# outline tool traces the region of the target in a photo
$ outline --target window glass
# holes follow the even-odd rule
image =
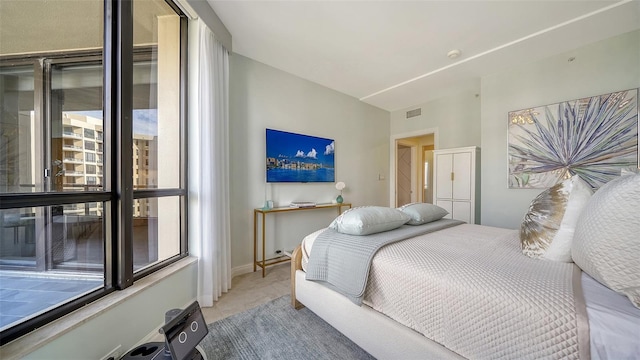
[[[103,203],[92,202],[43,207],[8,209],[0,210],[0,266],[6,271],[0,271],[0,331],[5,329],[79,296],[103,287],[104,279]]]
[[[134,182],[134,189],[157,188],[180,188],[180,182],[180,28],[180,18],[164,0],[134,1],[134,45],[139,52],[135,60],[133,76],[134,80],[133,139],[134,170],[146,170],[139,173],[146,174]]]
[[[102,67],[99,63],[93,64],[88,58],[86,63],[56,64],[51,66],[50,114],[51,118],[51,151],[50,155],[53,169],[51,180],[51,191],[90,191],[101,190],[95,186],[103,183],[100,175],[93,184],[87,184],[86,174],[96,174],[95,165],[87,165],[101,150],[102,142],[96,138],[96,133],[103,130],[102,95]],[[90,166],[94,167],[93,173],[87,170]]]
[[[169,197],[149,198],[135,200],[133,213],[134,220],[133,224],[134,258],[134,270],[138,271],[148,266],[180,254],[180,235],[181,231],[180,210],[180,197],[174,196]]]
[[[102,79],[101,54],[104,36],[103,16],[104,2],[100,0],[70,0],[60,1],[38,0],[21,1],[1,0],[0,5],[0,205],[0,287],[0,341],[4,343],[20,335],[13,326],[28,321],[37,316],[51,316],[48,311],[98,289],[103,289],[105,284],[103,196],[90,202],[81,202],[69,196],[56,205],[26,207],[18,202],[16,206],[14,194],[35,193],[30,201],[55,202],[52,192],[85,191],[85,141],[97,143],[95,132],[102,129]],[[15,208],[7,208],[4,196],[14,199]],[[100,114],[94,122],[79,114],[86,111],[88,115]]]
[[[133,70],[133,148],[111,149],[111,144],[118,145],[119,129],[104,117],[104,94],[105,71],[103,64],[104,0],[0,0],[0,345],[17,338],[34,328],[68,313],[72,307],[117,288],[120,277],[187,253],[181,246],[184,229],[184,190],[180,181],[185,164],[181,163],[184,145],[181,121],[181,53],[181,17],[163,0],[133,0],[134,24],[123,24],[124,29],[134,28],[134,59]],[[111,218],[105,207],[119,197],[131,196],[114,177],[114,191],[106,191],[104,174],[119,163],[104,153],[118,153],[134,158],[134,197],[157,196],[135,200],[133,216],[129,218]],[[104,237],[112,233],[118,236],[132,224],[133,238],[125,234],[122,241],[126,251],[105,253],[114,239]],[[21,203],[23,193],[34,193],[27,202]],[[110,73],[117,73],[115,66],[107,61]],[[113,202],[114,209],[123,212],[118,202]],[[71,306],[61,306],[77,299],[81,300]],[[133,260],[134,268],[122,266]],[[154,194],[156,189],[171,189]],[[105,271],[114,276],[105,277]]]
[[[41,160],[42,142],[38,137],[39,133],[34,111],[34,66],[5,66],[0,68],[0,143],[1,147],[0,156],[0,193],[22,193],[43,191],[43,183],[41,175],[42,168],[38,166],[38,161]]]

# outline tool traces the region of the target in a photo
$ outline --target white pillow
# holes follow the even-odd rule
[[[571,246],[576,224],[580,214],[593,194],[589,185],[577,175],[553,186],[537,196],[532,202],[521,226],[520,236],[523,253],[529,257],[564,262],[572,262],[571,251]]]
[[[398,210],[393,208],[374,206],[366,206],[349,209],[336,218],[329,226],[331,228],[341,233],[353,235],[367,235],[395,229],[408,222],[412,217]]]
[[[411,220],[406,224],[413,225],[419,225],[435,221],[441,219],[448,214],[448,211],[436,205],[427,203],[411,203],[400,207],[399,210],[405,213],[411,217]]]
[[[609,288],[627,296],[636,307],[640,308],[640,174],[619,177],[602,186],[593,196],[585,208],[577,223],[574,241],[572,247],[572,256],[575,263],[585,272]]]

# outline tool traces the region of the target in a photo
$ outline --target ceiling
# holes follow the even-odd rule
[[[610,1],[586,0],[559,1],[555,0],[537,1],[516,0],[490,1],[227,1],[207,0],[232,35],[234,52],[359,99],[364,102],[389,111],[408,108],[440,97],[464,91],[480,91],[480,77],[521,64],[568,52],[588,44],[640,28],[640,0]],[[454,59],[448,58],[447,53],[458,48],[462,54]]]

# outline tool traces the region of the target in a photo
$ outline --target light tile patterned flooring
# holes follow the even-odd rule
[[[103,286],[103,280],[95,278],[46,277],[30,276],[24,276],[17,273],[3,273],[0,277],[0,329],[14,322],[29,316],[35,315],[57,304]]]

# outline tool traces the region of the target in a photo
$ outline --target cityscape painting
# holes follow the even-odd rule
[[[619,176],[623,170],[635,170],[638,166],[638,89],[627,90],[522,110],[509,112],[508,124],[509,188],[548,188],[567,178],[577,174],[594,189]]]
[[[335,140],[269,129],[266,129],[266,182],[335,182]]]

